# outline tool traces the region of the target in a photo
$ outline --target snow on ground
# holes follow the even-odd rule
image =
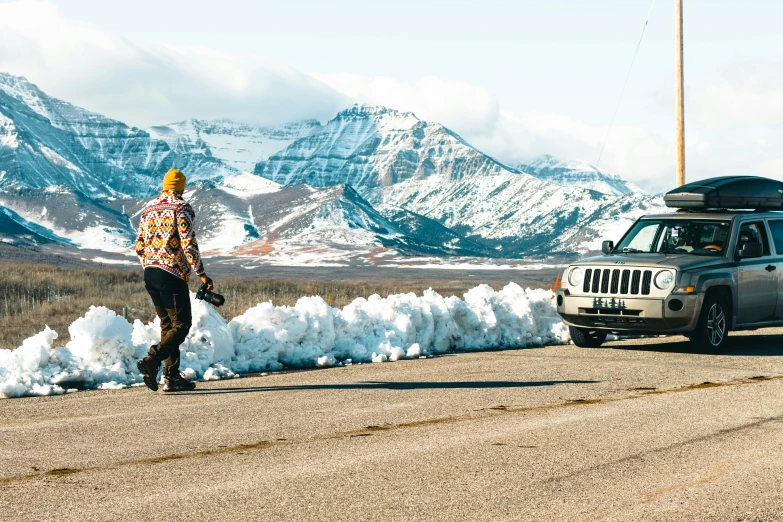
[[[137,265],[139,261],[135,261],[120,259],[112,259],[101,257],[94,257],[90,260],[97,263],[106,264],[132,265]]]
[[[342,309],[330,307],[320,296],[303,297],[292,307],[261,303],[227,323],[210,305],[191,296],[193,313],[192,327],[182,347],[181,369],[189,379],[211,380],[235,377],[243,373],[290,368],[314,368],[356,363],[393,361],[443,353],[454,350],[469,351],[536,346],[568,342],[568,330],[557,315],[551,291],[523,289],[514,282],[499,291],[483,284],[467,292],[462,300],[455,296],[444,298],[430,289],[420,296],[410,293],[357,299]],[[87,313],[69,326],[71,341],[63,346],[56,345],[57,333],[47,327],[12,351],[0,350],[0,398],[60,394],[79,389],[114,389],[142,383],[135,364],[160,337],[160,320],[145,325],[138,319],[132,324],[105,307],[91,307]]]
[[[264,265],[294,267],[308,266],[329,267],[350,267],[350,258],[355,257],[355,252],[331,248],[327,245],[312,246],[292,244],[284,240],[279,240],[274,243],[275,249],[262,257],[256,256],[233,256],[243,261],[247,259],[253,265],[239,265],[248,269]],[[235,264],[232,258],[224,263]]]

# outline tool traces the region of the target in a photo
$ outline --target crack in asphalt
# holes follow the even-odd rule
[[[748,385],[783,379],[783,374],[775,376],[760,376],[717,382],[706,382],[662,390],[646,390],[639,393],[624,396],[599,399],[577,399],[554,404],[523,407],[494,406],[466,414],[385,425],[373,425],[362,428],[296,440],[276,439],[216,448],[209,450],[201,450],[119,462],[111,465],[90,466],[82,468],[60,468],[30,474],[20,475],[0,479],[0,487],[42,479],[68,476],[88,472],[104,471],[133,466],[154,465],[176,460],[202,458],[225,454],[237,454],[249,451],[267,449],[275,446],[290,445],[368,436],[376,433],[486,419],[511,414],[546,411],[598,404],[607,404],[657,395],[680,393],[713,388]],[[716,432],[645,452],[641,452],[624,458],[570,474],[542,481],[543,483],[559,481],[604,467],[624,462],[643,459],[645,455],[649,455],[758,427],[773,422],[783,421],[783,416],[761,419],[754,422]]]

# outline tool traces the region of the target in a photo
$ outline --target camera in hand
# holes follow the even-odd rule
[[[196,299],[203,300],[217,307],[222,306],[225,302],[225,298],[221,295],[211,291],[207,290],[207,284],[202,284],[196,294]]]

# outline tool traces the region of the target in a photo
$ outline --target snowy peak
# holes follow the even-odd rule
[[[362,104],[356,104],[352,107],[344,110],[338,113],[332,121],[340,121],[371,120],[386,130],[410,130],[421,121],[415,114],[381,106]]]
[[[190,180],[211,179],[230,176],[240,172],[223,162],[204,154],[176,153],[165,141],[152,138],[149,133],[49,96],[24,78],[0,73],[0,116],[2,127],[0,141],[0,174],[0,186],[18,186],[38,188],[59,185],[70,187],[89,197],[120,196],[145,196],[158,189],[162,175],[170,168],[175,167],[187,172]]]
[[[517,169],[543,180],[565,186],[577,186],[616,196],[632,193],[645,193],[642,189],[618,175],[595,167],[585,162],[577,161],[562,161],[550,155],[544,155],[531,162],[518,165]]]
[[[178,154],[195,154],[221,160],[239,171],[248,172],[252,171],[256,163],[283,149],[295,141],[310,134],[322,125],[316,120],[309,120],[273,127],[260,127],[227,120],[202,120],[193,119],[180,122],[148,128],[151,137],[164,141]]]
[[[457,135],[439,124],[420,120],[413,114],[377,106],[357,105],[340,113],[324,126],[256,165],[254,173],[285,185],[306,184],[323,187],[342,183],[353,186],[362,196],[376,202],[373,192],[380,187],[388,187],[409,179],[438,179],[444,182],[461,179],[468,176],[488,176],[516,172],[473,148]]]
[[[62,100],[51,97],[25,78],[11,75],[6,73],[0,73],[0,89],[13,98],[37,114],[47,119],[55,127],[59,129],[73,132],[77,135],[88,135],[98,127],[110,129],[115,136],[134,137],[147,137],[146,133],[136,128],[130,127],[121,122],[76,106]]]
[[[46,101],[48,98],[36,85],[30,82],[24,77],[11,75],[11,74],[0,72],[0,89],[7,95],[22,103],[38,114],[48,118],[49,114]]]

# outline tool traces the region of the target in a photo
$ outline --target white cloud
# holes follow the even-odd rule
[[[731,63],[723,67],[721,71],[705,81],[697,83],[687,101],[694,116],[710,128],[718,128],[725,130],[740,127],[768,127],[783,126],[783,64],[768,62],[743,63]]]
[[[137,44],[95,26],[64,17],[48,0],[20,0],[0,5],[0,70],[25,76],[49,94],[140,127],[192,118],[228,118],[257,124],[273,124],[311,118],[326,120],[355,100],[415,112],[419,117],[445,124],[481,150],[511,165],[547,153],[561,158],[595,162],[607,130],[605,125],[591,125],[561,114],[509,111],[485,87],[429,76],[410,81],[345,73],[305,74],[252,55],[239,56],[208,48]],[[753,174],[780,178],[783,166],[783,67],[778,63],[730,63],[715,74],[686,83],[688,97],[686,106],[687,174],[689,180],[732,174]],[[671,188],[675,165],[673,100],[667,87],[650,98],[648,114],[662,126],[660,135],[650,130],[650,122],[641,121],[636,125],[619,125],[614,128],[599,166],[620,174],[652,192]],[[670,133],[664,116],[671,110]]]
[[[387,77],[372,77],[353,74],[340,73],[315,75],[315,77],[330,85],[350,98],[358,102],[388,106],[400,110],[414,112],[419,118],[438,122],[454,129],[464,129],[473,132],[486,132],[491,130],[499,117],[499,104],[489,91],[484,88],[457,81],[448,80],[432,76],[428,76],[409,82],[405,82]]]
[[[24,76],[50,94],[87,108],[138,126],[165,123],[191,118],[227,118],[258,124],[274,124],[309,118],[327,119],[346,104],[344,97],[312,76],[251,56],[231,55],[207,48],[162,46],[141,46],[92,25],[64,17],[53,4],[45,0],[21,0],[0,5],[0,70]]]

